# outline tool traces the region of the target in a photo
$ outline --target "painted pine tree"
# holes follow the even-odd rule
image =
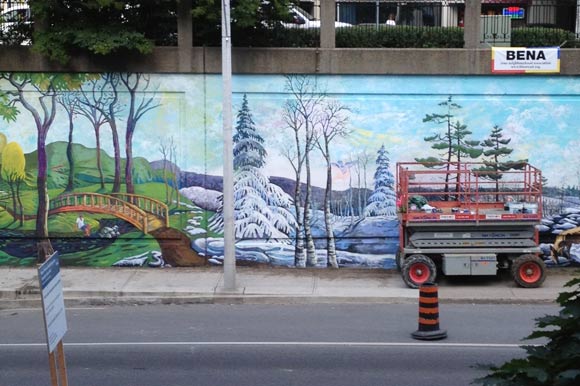
[[[235,233],[237,239],[257,238],[262,239],[286,239],[294,227],[294,217],[290,210],[292,203],[290,197],[279,187],[270,183],[268,178],[263,172],[267,153],[263,145],[264,140],[257,131],[248,105],[247,96],[244,95],[242,106],[238,113],[235,131],[233,139],[234,187]],[[223,230],[223,207],[222,204],[210,222],[210,229],[218,231]]]
[[[526,161],[516,161],[516,162],[505,160],[514,150],[506,146],[511,142],[511,139],[503,137],[503,129],[496,124],[491,131],[488,138],[483,141],[481,145],[485,148],[483,155],[487,158],[484,161],[485,166],[477,169],[478,176],[494,181],[495,181],[495,191],[499,192],[499,181],[503,176],[502,172],[511,169],[516,169],[521,168],[521,163]],[[499,195],[496,194],[496,201],[499,201]]]
[[[445,196],[445,200],[449,200],[449,184],[451,167],[451,163],[453,159],[453,148],[454,144],[453,137],[453,133],[454,125],[453,120],[455,116],[453,113],[463,107],[454,102],[452,96],[449,96],[447,100],[437,104],[441,107],[442,113],[426,114],[422,121],[425,123],[435,124],[437,126],[443,126],[443,131],[424,138],[426,142],[431,143],[431,148],[437,152],[437,157],[415,158],[416,161],[422,163],[426,168],[442,169],[446,170],[444,190]]]
[[[378,155],[376,161],[377,168],[374,175],[375,187],[374,191],[369,198],[369,203],[366,207],[364,212],[365,216],[396,216],[396,195],[394,189],[394,175],[389,171],[390,161],[387,150],[383,144],[378,152]]]

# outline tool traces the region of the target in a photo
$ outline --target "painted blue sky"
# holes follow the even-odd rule
[[[377,150],[384,144],[390,155],[393,169],[396,161],[412,161],[416,158],[436,155],[423,138],[444,129],[421,121],[427,113],[445,113],[438,105],[451,95],[454,102],[462,106],[454,115],[473,132],[472,139],[481,140],[487,137],[494,125],[501,126],[505,137],[511,138],[512,159],[528,158],[532,164],[542,169],[550,185],[580,184],[580,77],[526,76],[317,76],[320,89],[350,109],[349,120],[350,136],[334,143],[331,160],[346,163],[366,155],[370,160],[365,182],[371,187]],[[152,75],[153,97],[163,105],[146,114],[137,127],[133,144],[134,155],[153,160],[161,158],[158,145],[163,138],[173,137],[178,145],[178,164],[184,170],[221,175],[222,142],[221,103],[222,88],[221,77],[216,75]],[[249,106],[258,130],[264,138],[268,154],[267,174],[288,177],[294,176],[289,163],[282,155],[282,148],[292,140],[283,118],[283,106],[287,96],[284,76],[234,75],[233,80],[234,116],[240,106],[243,95],[248,94]],[[17,140],[26,152],[34,151],[36,144],[36,129],[28,112],[21,108],[22,112],[15,123],[0,122],[0,130],[12,141]],[[95,147],[93,131],[84,118],[77,116],[74,141],[90,147]],[[59,108],[55,122],[49,133],[48,142],[66,140],[68,131],[67,115]],[[333,177],[335,189],[346,189],[356,177],[354,169],[340,172],[337,168]],[[325,171],[322,157],[316,155],[313,159],[315,183],[323,187]],[[105,125],[102,131],[103,149],[112,155],[110,132]],[[123,133],[125,123],[122,119],[120,126]]]
[[[472,139],[484,140],[496,124],[503,129],[504,137],[511,138],[510,147],[514,149],[511,159],[528,159],[534,165],[542,169],[550,185],[580,184],[580,118],[580,78],[568,77],[515,76],[473,77],[391,76],[319,76],[319,83],[331,97],[337,99],[351,109],[350,122],[354,134],[333,148],[333,160],[349,161],[362,151],[370,151],[374,156],[381,144],[385,144],[393,163],[400,161],[412,161],[416,158],[437,155],[423,137],[442,131],[443,127],[421,122],[426,114],[445,113],[438,105],[451,95],[454,102],[463,107],[454,112],[455,116],[473,132]],[[247,91],[250,106],[258,127],[263,129],[266,137],[279,137],[280,129],[281,100],[285,98],[283,77],[265,76],[243,76],[235,78],[234,90],[238,95]],[[270,149],[275,166],[270,172],[282,169],[283,161]],[[277,129],[271,125],[280,125]]]

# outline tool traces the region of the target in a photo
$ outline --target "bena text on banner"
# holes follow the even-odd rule
[[[542,47],[536,48],[514,47],[492,47],[492,73],[560,73],[560,47]]]

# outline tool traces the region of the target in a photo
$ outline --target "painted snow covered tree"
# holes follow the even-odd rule
[[[292,205],[291,198],[278,186],[269,182],[269,178],[263,172],[267,153],[263,145],[264,140],[257,131],[248,104],[247,96],[244,95],[242,105],[237,116],[237,122],[233,138],[234,190],[234,199],[235,235],[236,239],[267,239],[272,241],[287,240],[295,224],[294,217],[290,209]],[[214,231],[223,231],[223,195],[221,195],[219,208],[211,219],[209,226]]]
[[[369,198],[369,203],[366,207],[364,212],[365,216],[396,216],[396,195],[394,189],[394,175],[389,171],[390,161],[387,150],[383,144],[378,152],[378,155],[376,161],[377,168],[374,175],[375,187],[374,191]]]

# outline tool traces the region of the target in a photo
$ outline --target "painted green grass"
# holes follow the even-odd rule
[[[60,254],[64,265],[77,266],[107,267],[122,259],[160,249],[156,240],[151,235],[145,235],[136,229],[119,236],[113,243],[101,248],[96,248],[75,253]],[[174,203],[170,207],[169,226],[182,231],[189,225],[187,221],[197,216],[198,227],[207,230],[209,221],[213,213],[199,208],[194,208]],[[76,226],[76,220],[80,212],[71,212],[49,216],[48,223],[50,238],[67,237],[78,237],[80,233]],[[19,221],[15,221],[2,205],[11,205],[11,199],[0,204],[0,229],[8,229],[16,231],[35,231],[35,220],[26,220],[21,228]],[[136,193],[165,202],[166,195],[165,184],[154,182],[135,185]],[[36,264],[36,255],[29,258],[20,258],[9,255],[0,249],[0,265],[17,266],[32,266]],[[32,189],[22,191],[22,198],[25,214],[34,215],[37,208],[37,191]],[[89,224],[94,233],[99,230],[99,220],[106,219],[118,219],[114,215],[100,214],[93,214],[89,212],[83,212],[85,222]],[[106,184],[105,191],[101,192],[100,184],[92,184],[74,192],[107,193],[112,189],[112,184]],[[221,237],[208,229],[208,232],[187,236],[191,239],[203,237]],[[63,193],[63,189],[49,189],[49,197],[53,198]],[[178,195],[177,202],[190,202],[185,198]]]
[[[156,251],[161,251],[159,245],[153,237],[145,235],[138,231],[125,234],[126,238],[118,238],[111,244],[105,247],[92,249],[70,253],[61,253],[60,258],[63,266],[109,267],[121,259]],[[11,256],[0,250],[0,266],[32,266],[36,265],[36,257],[22,258]],[[72,243],[77,242],[82,242],[82,239],[73,239]]]
[[[0,266],[27,267],[36,265],[36,257],[24,258],[19,258],[5,254],[3,251],[0,251]]]
[[[137,231],[124,235],[131,240],[120,238],[116,239],[112,244],[104,248],[99,248],[81,252],[65,254],[60,255],[62,264],[66,266],[110,267],[116,262],[125,258],[151,252],[154,250],[160,251],[158,243],[152,236],[145,235]]]

